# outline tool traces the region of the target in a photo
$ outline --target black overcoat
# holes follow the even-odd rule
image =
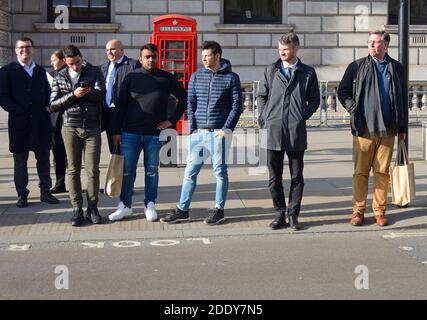
[[[18,62],[13,62],[0,69],[0,105],[8,114],[9,151],[13,153],[20,153],[28,151],[47,150],[51,150],[51,125],[50,116],[46,109],[49,105],[50,89],[45,69],[38,65],[36,65],[33,71],[33,76],[31,77]]]
[[[318,108],[320,103],[320,96],[317,76],[315,70],[311,67],[304,64],[299,60],[292,77],[289,81],[284,77],[280,70],[281,59],[272,64],[265,69],[264,75],[260,85],[257,102],[260,116],[259,119],[263,129],[261,143],[261,147],[271,150],[302,151],[307,149],[307,137],[306,122]]]

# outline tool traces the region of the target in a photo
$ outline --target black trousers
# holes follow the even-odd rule
[[[104,119],[105,123],[104,124],[106,132],[109,150],[111,155],[115,153],[115,149],[113,141],[113,135],[114,123],[116,115],[116,108],[104,108],[103,111],[105,112]]]
[[[29,191],[27,188],[28,184],[28,170],[27,163],[29,155],[29,151],[21,153],[13,153],[14,161],[14,179],[16,190],[19,195],[28,195]],[[50,164],[49,160],[50,152],[49,150],[45,150],[41,151],[39,150],[34,152],[36,159],[37,172],[39,177],[39,185],[41,193],[47,192],[51,189],[52,185],[50,174]]]
[[[289,216],[299,216],[304,186],[303,170],[304,164],[303,159],[304,155],[304,151],[286,151],[288,158],[291,181],[289,196],[288,213]],[[269,188],[273,203],[274,209],[279,212],[285,212],[286,206],[283,184],[283,166],[285,150],[280,151],[267,150],[267,164],[269,171]]]
[[[114,146],[113,137],[113,132],[109,130],[106,130],[106,132],[108,144],[110,154],[114,154],[119,152],[114,152],[116,151]]]
[[[61,126],[55,128],[52,133],[52,150],[56,180],[56,185],[62,185],[65,187],[66,163],[67,163],[66,154],[63,138],[61,132]]]

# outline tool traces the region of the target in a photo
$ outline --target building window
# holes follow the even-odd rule
[[[424,0],[410,0],[410,25],[427,25],[427,2]],[[398,25],[398,19],[400,3],[400,0],[388,0],[388,25]]]
[[[59,14],[55,14],[55,8],[60,5],[66,6],[69,10],[69,23],[110,23],[110,13],[111,7],[110,0],[48,0],[48,19],[50,23],[54,23],[56,18]]]
[[[282,24],[282,0],[226,0],[224,3],[224,23],[227,24]]]

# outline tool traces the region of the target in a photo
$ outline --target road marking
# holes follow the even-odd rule
[[[108,246],[111,246],[115,248],[134,248],[143,246],[145,242],[141,241],[122,240],[111,243],[107,242],[84,242],[80,244],[80,247],[84,249],[104,249]],[[183,243],[182,241],[166,239],[159,240],[154,240],[148,243],[150,246],[161,247],[174,246],[179,245]],[[33,244],[26,244],[22,245],[12,244],[6,249],[9,251],[20,252],[28,251],[33,248]],[[188,238],[184,241],[199,243],[205,245],[209,245],[213,243],[207,238]]]
[[[401,249],[405,251],[411,251],[414,249],[411,247],[402,246],[398,248]]]
[[[206,238],[190,238],[185,240],[190,241],[202,241],[204,245],[205,244],[211,244],[210,240]]]
[[[82,247],[83,245],[85,249],[94,248],[102,248],[100,249],[104,248],[105,243],[103,242],[99,242],[97,243],[82,243]]]
[[[8,249],[8,251],[27,251],[31,248],[31,244],[26,244],[24,245],[10,245]]]
[[[421,263],[427,265],[427,261],[424,261]]]
[[[114,242],[112,245],[117,248],[128,248],[137,247],[141,246],[141,242],[135,241],[117,241],[119,242]]]
[[[171,246],[180,244],[180,242],[176,240],[158,240],[150,242],[150,245],[155,246]]]
[[[391,239],[398,238],[417,237],[422,237],[427,236],[427,232],[405,232],[399,233],[389,232],[388,234],[384,235],[383,234],[383,238]]]

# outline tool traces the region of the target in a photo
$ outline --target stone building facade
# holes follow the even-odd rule
[[[51,52],[60,47],[72,43],[80,47],[86,59],[95,64],[102,64],[105,60],[104,46],[109,39],[118,38],[124,43],[127,55],[137,58],[140,46],[148,41],[152,31],[152,21],[157,16],[170,13],[176,13],[190,16],[196,19],[198,24],[198,43],[207,40],[216,40],[223,45],[223,56],[231,60],[234,71],[238,73],[242,80],[259,80],[267,64],[277,59],[277,40],[283,34],[292,30],[299,34],[301,41],[300,57],[306,63],[316,67],[320,81],[336,81],[340,79],[348,63],[357,58],[367,55],[367,45],[368,31],[384,28],[392,33],[390,54],[397,59],[398,47],[397,27],[387,25],[388,7],[388,0],[316,0],[281,0],[282,24],[224,24],[224,0],[111,0],[111,24],[70,24],[70,30],[55,30],[54,23],[48,23],[48,0],[0,0],[0,66],[12,59],[12,49],[7,49],[22,35],[32,37],[38,49],[35,55],[37,62],[48,67]],[[410,52],[410,77],[412,81],[425,80],[427,68],[427,44],[425,40],[427,28],[418,25],[416,29],[411,27]]]
[[[12,23],[10,11],[10,0],[0,0],[0,66],[8,62],[12,59],[12,53],[10,48],[11,44],[11,29]]]

